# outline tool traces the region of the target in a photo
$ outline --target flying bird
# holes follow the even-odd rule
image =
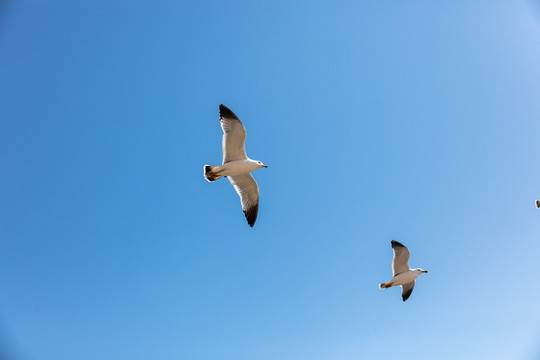
[[[394,254],[392,263],[393,279],[379,285],[380,289],[388,288],[394,286],[401,286],[402,290],[402,295],[403,301],[406,301],[410,296],[415,285],[415,279],[419,277],[423,273],[427,273],[428,271],[418,268],[410,270],[408,262],[410,255],[409,249],[402,244],[392,239],[391,244]]]
[[[535,202],[536,206],[536,208],[540,208],[540,200],[536,200]]]
[[[241,200],[242,209],[249,224],[252,228],[257,218],[259,203],[259,191],[257,183],[250,173],[261,168],[268,168],[261,161],[253,160],[247,157],[245,147],[246,131],[242,123],[234,113],[224,105],[219,105],[221,127],[224,133],[222,142],[223,156],[223,164],[220,166],[204,165],[204,175],[207,181],[212,182],[217,180],[222,177],[227,177],[239,195]]]

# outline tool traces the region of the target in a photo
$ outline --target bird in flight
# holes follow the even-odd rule
[[[406,301],[410,296],[415,285],[415,279],[419,277],[421,274],[429,272],[420,268],[410,269],[408,262],[410,255],[409,249],[402,244],[392,239],[391,244],[394,254],[392,263],[393,279],[379,285],[380,289],[388,288],[394,286],[401,286],[402,290],[402,295],[403,301]]]
[[[204,165],[204,175],[207,181],[212,182],[217,180],[222,177],[227,177],[239,195],[241,200],[242,209],[249,224],[252,228],[257,218],[259,202],[259,191],[257,183],[250,173],[256,170],[269,167],[260,161],[249,159],[246,154],[245,147],[246,131],[242,123],[234,113],[224,105],[219,105],[221,127],[224,133],[222,142],[223,156],[223,164],[219,166]]]
[[[536,200],[535,203],[537,208],[540,208],[540,200]]]

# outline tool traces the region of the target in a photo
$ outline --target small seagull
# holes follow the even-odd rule
[[[379,288],[382,289],[400,285],[402,288],[402,295],[403,301],[406,301],[410,296],[415,285],[415,279],[419,277],[421,274],[429,272],[419,268],[410,270],[408,262],[410,255],[409,249],[402,244],[392,239],[391,243],[394,253],[394,255],[392,263],[393,279],[387,282],[379,284]]]
[[[234,113],[224,105],[220,105],[220,122],[224,133],[222,142],[223,156],[223,165],[219,166],[204,165],[204,175],[207,181],[212,182],[222,177],[228,177],[240,197],[243,211],[249,225],[253,227],[257,217],[259,202],[259,191],[258,186],[251,173],[256,170],[269,167],[260,161],[249,159],[246,154],[245,147],[246,131],[242,123]]]
[[[536,208],[539,208],[540,210],[540,200],[536,200],[535,202],[536,206]]]

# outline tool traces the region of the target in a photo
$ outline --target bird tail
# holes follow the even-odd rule
[[[392,286],[387,283],[381,283],[380,285],[379,283],[379,288],[382,289],[387,288]]]
[[[217,180],[222,177],[218,175],[216,175],[212,170],[218,166],[205,165],[204,168],[204,176],[207,181],[212,182]]]

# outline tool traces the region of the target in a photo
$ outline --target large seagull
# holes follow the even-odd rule
[[[409,249],[399,242],[392,240],[391,245],[393,249],[394,255],[392,263],[393,279],[379,285],[380,289],[388,288],[394,286],[402,286],[402,295],[403,301],[406,301],[410,296],[415,285],[415,279],[419,277],[421,274],[429,272],[420,268],[410,269],[408,262],[410,255]]]
[[[267,166],[260,161],[249,159],[246,154],[245,147],[246,131],[242,123],[234,113],[224,105],[220,105],[220,122],[224,133],[222,142],[223,156],[223,164],[219,166],[204,165],[204,175],[207,181],[212,182],[222,177],[227,177],[237,192],[240,197],[242,208],[248,223],[252,228],[257,218],[259,202],[259,192],[257,183],[251,174],[254,171]]]

